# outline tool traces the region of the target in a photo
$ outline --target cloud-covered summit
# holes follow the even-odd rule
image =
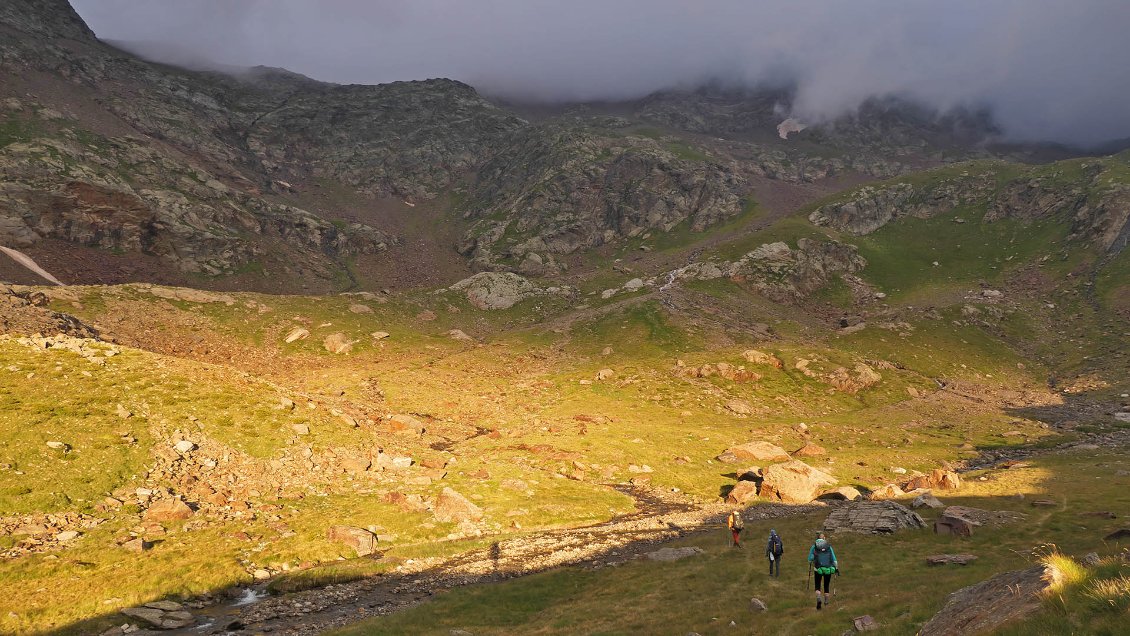
[[[535,0],[329,0],[314,2],[303,0],[73,0],[77,10],[101,38],[135,43],[135,48],[163,61],[284,67],[322,80],[347,83],[374,83],[445,76],[471,83],[484,92],[513,99],[553,101],[632,99],[660,89],[695,86],[706,81],[752,86],[771,81],[795,84],[794,114],[811,121],[848,112],[870,96],[893,94],[914,98],[941,109],[957,105],[989,105],[1006,133],[1017,139],[1093,143],[1130,136],[1130,37],[1130,4],[1119,0],[859,0],[835,2],[808,0],[618,0],[614,2]]]

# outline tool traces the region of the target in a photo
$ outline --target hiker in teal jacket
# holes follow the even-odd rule
[[[839,574],[838,561],[833,549],[827,541],[824,533],[820,531],[814,544],[810,549],[808,557],[810,567],[815,574],[816,607],[818,611],[829,602],[828,593],[832,574]],[[823,585],[823,597],[821,593],[821,585]]]

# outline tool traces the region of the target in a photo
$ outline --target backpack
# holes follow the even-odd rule
[[[822,546],[813,546],[814,558],[814,566],[817,568],[829,568],[833,567],[833,559],[831,549],[829,544],[826,543]]]
[[[744,527],[744,520],[741,514],[737,513],[732,514],[733,523],[732,528],[741,531]]]
[[[783,554],[783,545],[779,535],[775,535],[770,537],[770,552],[775,555],[779,556],[779,555]]]

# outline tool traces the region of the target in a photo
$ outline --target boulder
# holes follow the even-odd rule
[[[397,433],[423,434],[426,429],[425,424],[419,420],[409,415],[403,414],[397,414],[390,417],[388,427],[390,432]]]
[[[327,336],[322,343],[326,351],[336,354],[344,354],[350,352],[355,341],[349,340],[344,333],[338,332]]]
[[[77,531],[69,530],[61,532],[55,536],[55,540],[61,542],[65,542],[70,541],[78,537],[81,534]]]
[[[121,547],[130,552],[140,553],[149,550],[153,545],[139,537],[123,542]]]
[[[760,599],[755,597],[751,597],[749,604],[749,610],[752,612],[759,612],[768,610],[766,603]]]
[[[869,615],[853,618],[853,627],[856,632],[870,631],[879,629],[879,625],[872,616]]]
[[[127,608],[120,610],[122,614],[140,621],[151,627],[159,629],[178,629],[190,625],[194,620],[192,614],[186,611],[177,603],[159,601],[140,607]],[[175,606],[176,609],[162,609],[162,607],[171,608]]]
[[[937,509],[944,508],[945,504],[939,500],[930,493],[926,492],[918,495],[911,503],[911,507],[915,509],[926,507]]]
[[[739,399],[731,399],[724,405],[726,409],[737,415],[743,416],[752,414],[754,411],[753,407],[747,401]]]
[[[520,275],[508,272],[481,272],[448,287],[453,291],[463,291],[471,304],[477,308],[487,310],[500,310],[509,308],[525,299],[548,293],[549,291],[538,287]]]
[[[144,520],[151,522],[165,522],[183,520],[187,519],[193,516],[194,512],[185,502],[179,499],[164,499],[151,504],[144,514]]]
[[[348,309],[351,313],[358,314],[370,314],[375,313],[373,309],[367,305],[362,304],[358,303],[350,304]]]
[[[826,532],[847,532],[869,534],[891,534],[903,529],[919,529],[927,527],[925,521],[916,513],[897,503],[889,501],[860,501],[838,507],[829,514],[824,523],[823,528]]]
[[[672,562],[703,553],[703,549],[693,546],[685,547],[665,547],[655,551],[647,553],[646,556],[649,560],[664,562]]]
[[[376,552],[377,537],[370,531],[360,528],[341,525],[330,527],[327,531],[327,537],[330,541],[341,543],[354,549],[359,558]]]
[[[822,492],[817,498],[823,500],[850,501],[858,501],[863,499],[862,493],[856,488],[849,486],[843,486]]]
[[[299,327],[297,327],[288,332],[284,339],[285,343],[292,343],[296,341],[308,338],[310,334],[309,330]]]
[[[368,471],[372,464],[371,460],[366,457],[350,457],[342,460],[341,465],[344,471],[354,473],[359,473]]]
[[[449,487],[445,487],[437,499],[434,510],[434,516],[437,521],[457,523],[467,521],[480,521],[483,517],[483,511],[477,506],[462,495]]]
[[[727,449],[724,453],[743,461],[777,462],[790,460],[791,458],[787,452],[782,448],[773,444],[763,441],[754,441]]]
[[[1002,573],[987,580],[962,589],[950,594],[943,608],[928,621],[918,632],[919,636],[951,636],[990,633],[1010,622],[1034,615],[1042,609],[1042,601],[1051,588],[1061,579],[1062,575],[1057,569],[1044,563],[1027,569]]]
[[[806,444],[792,453],[793,457],[815,457],[827,455],[826,449],[818,445],[811,443],[806,443]]]
[[[1104,537],[1104,541],[1117,541],[1125,539],[1130,538],[1130,528],[1121,528],[1110,533]]]
[[[754,481],[743,481],[738,481],[726,496],[726,503],[733,505],[743,505],[752,501],[758,496],[758,484]]]
[[[742,356],[745,360],[751,363],[771,366],[780,370],[783,365],[782,361],[774,355],[751,349],[742,352]]]
[[[956,490],[960,488],[961,484],[961,480],[957,473],[949,470],[939,469],[935,469],[928,475],[916,476],[903,485],[903,489],[907,491],[919,489]]]
[[[966,565],[979,557],[971,554],[937,554],[927,556],[925,560],[928,564],[932,566],[948,564]]]
[[[904,497],[906,494],[897,484],[889,484],[875,490],[870,493],[869,498],[872,500],[883,500]]]
[[[834,484],[837,480],[832,476],[797,460],[792,460],[785,463],[771,465],[763,471],[763,480],[758,494],[762,497],[788,503],[808,503],[815,499],[820,487]]]
[[[934,523],[933,527],[935,534],[958,536],[967,537],[971,536],[975,527],[981,525],[956,513],[949,513],[947,509]]]

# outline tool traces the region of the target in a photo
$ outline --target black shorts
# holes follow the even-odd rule
[[[832,573],[826,574],[822,574],[816,571],[815,576],[815,591],[821,591],[821,581],[823,581],[823,592],[828,593],[832,575]]]

